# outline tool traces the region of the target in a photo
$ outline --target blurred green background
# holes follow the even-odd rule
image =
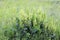
[[[48,25],[54,25],[54,29],[57,30],[60,32],[60,1],[59,0],[51,0],[49,1],[49,0],[45,0],[45,1],[44,0],[0,0],[0,38],[1,40],[4,40],[4,39],[2,39],[2,37],[5,38],[7,40],[4,36],[4,32],[5,30],[11,29],[12,26],[15,24],[15,21],[16,21],[16,17],[18,17],[19,19],[21,18],[22,19],[24,20],[24,17],[27,17],[28,13],[31,15],[32,14],[32,11],[35,13],[35,12],[40,10],[42,13],[46,13],[47,19],[46,20],[48,20],[49,23],[48,23]],[[27,15],[25,11],[27,11]],[[23,17],[23,16],[25,16]],[[29,17],[30,17],[30,16]],[[50,19],[51,18],[51,19]]]

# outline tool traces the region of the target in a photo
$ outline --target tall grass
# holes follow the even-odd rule
[[[9,12],[5,16],[2,16],[2,18],[0,18],[1,20],[0,20],[1,22],[0,22],[0,25],[1,27],[0,27],[1,29],[0,29],[0,40],[59,40],[60,37],[59,35],[60,35],[60,33],[57,27],[57,25],[52,15],[49,19],[46,14],[47,14],[41,11],[40,9],[35,9],[35,8],[29,9],[30,8],[20,9],[20,11],[16,12],[14,11],[15,14],[8,14]],[[4,18],[2,19],[2,18]],[[4,20],[3,20],[4,19]]]
[[[46,8],[48,5],[49,9],[52,5],[51,4],[53,3],[47,2],[41,2],[41,3],[34,1],[34,4],[32,0],[32,3],[28,3],[29,2],[31,2],[26,0],[24,3],[22,0],[17,1],[17,0],[10,1],[12,0],[1,0],[0,3],[1,7],[0,5],[0,40],[60,40],[60,23],[56,18],[55,20],[53,16],[48,17],[46,12],[42,11],[40,7],[44,7],[42,6],[45,5],[47,6],[43,6]],[[28,5],[30,4],[30,6]],[[36,7],[33,7],[34,6]]]

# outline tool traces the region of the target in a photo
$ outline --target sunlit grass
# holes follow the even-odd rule
[[[34,1],[31,2],[27,1],[27,0],[23,2],[22,0],[16,1],[18,0],[14,1],[16,0],[11,1],[9,0],[4,1],[6,0],[2,1],[0,1],[1,6],[0,7],[0,40],[5,40],[3,39],[8,40],[11,34],[12,36],[14,32],[12,31],[11,30],[11,29],[16,30],[14,29],[16,26],[16,18],[20,19],[19,20],[19,24],[20,22],[19,26],[23,28],[24,28],[24,23],[28,25],[30,28],[31,24],[31,19],[33,21],[33,25],[34,29],[40,30],[38,31],[41,32],[40,26],[41,22],[43,22],[45,29],[44,30],[46,31],[47,26],[49,31],[50,32],[55,34],[56,38],[56,40],[59,40],[60,32],[60,23],[56,18],[55,20],[53,15],[48,17],[47,12],[48,11],[47,8],[50,9],[51,7],[52,5],[53,7],[53,4],[49,2],[42,2],[40,3],[35,1],[33,2]],[[8,34],[8,37],[4,36],[4,33],[6,29],[8,31],[7,36]],[[44,10],[44,6],[46,9],[47,10]],[[34,39],[37,40],[37,39],[38,38]],[[49,37],[48,39],[50,40]],[[52,31],[53,32],[51,32],[51,31]]]

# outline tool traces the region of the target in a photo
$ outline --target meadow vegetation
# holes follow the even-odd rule
[[[42,11],[41,7],[37,7],[37,8],[32,6],[35,5],[36,2],[29,7],[26,7],[23,2],[19,3],[20,1],[16,1],[16,4],[14,0],[13,1],[7,1],[7,2],[3,0],[3,1],[1,1],[1,3],[2,5],[0,6],[0,40],[60,40],[60,25],[59,25],[60,24],[59,21],[57,21],[57,19],[54,18],[53,14],[52,16],[48,17],[47,13],[45,11]],[[45,5],[42,2],[41,5]],[[46,3],[46,5],[50,5]],[[26,1],[25,3],[29,1]],[[24,7],[21,6],[24,5]],[[37,4],[39,4],[38,2]],[[23,1],[21,0],[21,1]],[[21,4],[19,5],[19,4]],[[15,4],[14,3],[15,3]],[[5,5],[4,5],[5,4]],[[4,7],[3,7],[4,6]],[[20,7],[21,7],[21,8]]]

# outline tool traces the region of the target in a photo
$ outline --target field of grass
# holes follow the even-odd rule
[[[0,0],[0,40],[60,40],[60,10],[59,12],[60,8],[60,4],[59,6],[60,2],[60,1],[47,1],[33,0]]]

